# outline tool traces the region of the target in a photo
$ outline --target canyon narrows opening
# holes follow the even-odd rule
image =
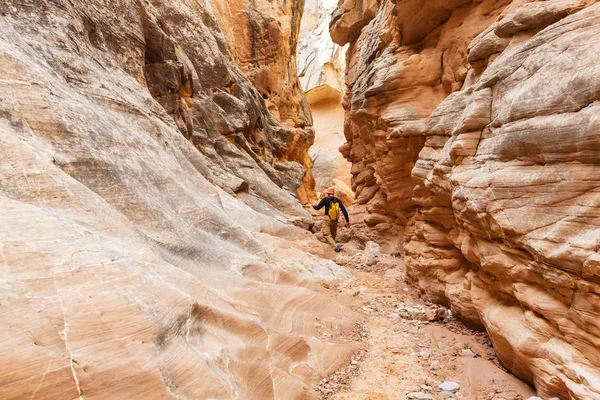
[[[351,188],[351,164],[338,149],[346,143],[344,135],[344,109],[342,103],[345,91],[344,81],[346,48],[333,43],[329,34],[331,16],[337,4],[337,0],[310,0],[305,2],[301,24],[297,52],[297,61],[300,83],[310,105],[315,133],[315,140],[309,151],[312,161],[312,171],[315,178],[317,192],[324,193],[327,187],[335,187],[339,193],[343,193],[345,204],[349,207],[354,200],[354,194]]]
[[[0,3],[0,357],[0,399],[445,399],[521,399],[600,400],[600,225],[598,101],[600,97],[600,3],[594,0],[165,0],[67,0],[37,1],[5,0]],[[344,252],[337,254],[319,239],[321,216],[309,208],[332,179],[340,194],[349,185],[352,227],[339,229]]]

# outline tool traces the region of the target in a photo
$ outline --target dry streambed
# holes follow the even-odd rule
[[[473,331],[453,319],[451,312],[443,307],[425,303],[419,296],[417,291],[405,282],[404,264],[401,258],[380,252],[376,245],[371,244],[363,251],[357,251],[348,245],[343,253],[337,257],[336,262],[352,271],[354,277],[332,288],[338,292],[338,300],[348,305],[363,316],[362,323],[355,328],[356,338],[364,343],[364,350],[356,354],[348,366],[322,381],[317,389],[321,399],[349,400],[443,399],[447,398],[489,400],[516,400],[527,399],[535,394],[532,388],[504,370],[495,356],[489,339],[485,333]]]

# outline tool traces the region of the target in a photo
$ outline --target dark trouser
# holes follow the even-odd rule
[[[335,240],[337,232],[337,225],[338,221],[333,221],[328,215],[324,215],[322,230],[325,240],[335,249],[337,246]]]

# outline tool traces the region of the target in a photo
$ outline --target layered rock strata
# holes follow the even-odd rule
[[[596,109],[600,93],[598,68],[595,56],[600,50],[600,5],[592,1],[389,1],[373,2],[348,0],[340,3],[332,21],[332,36],[340,45],[349,42],[345,133],[349,143],[343,151],[353,163],[353,183],[357,193],[357,204],[365,206],[365,225],[373,227],[369,235],[376,238],[395,234],[387,224],[406,230],[404,248],[407,270],[429,300],[447,305],[468,324],[486,329],[503,364],[518,377],[533,383],[543,398],[600,399],[600,334],[596,316],[600,310],[600,283],[597,265],[600,230],[597,218],[598,186]]]
[[[203,0],[118,2],[101,0],[36,2],[8,1],[0,3],[0,326],[0,398],[177,399],[287,399],[314,398],[313,385],[349,361],[355,347],[338,336],[351,333],[354,314],[325,295],[318,281],[331,281],[347,276],[342,269],[312,255],[323,255],[323,248],[307,231],[282,222],[309,221],[308,215],[284,186],[293,191],[305,174],[304,168],[290,156],[295,143],[302,140],[297,128],[282,125],[270,114],[262,96],[233,59],[211,4]]]

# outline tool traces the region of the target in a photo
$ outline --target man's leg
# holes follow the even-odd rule
[[[335,243],[337,233],[337,229],[338,221],[331,221],[331,225],[330,229],[332,237]]]
[[[322,229],[323,235],[326,241],[335,249],[337,246],[333,237],[331,228],[334,222],[331,220],[329,216],[325,216],[323,220],[323,224]]]

